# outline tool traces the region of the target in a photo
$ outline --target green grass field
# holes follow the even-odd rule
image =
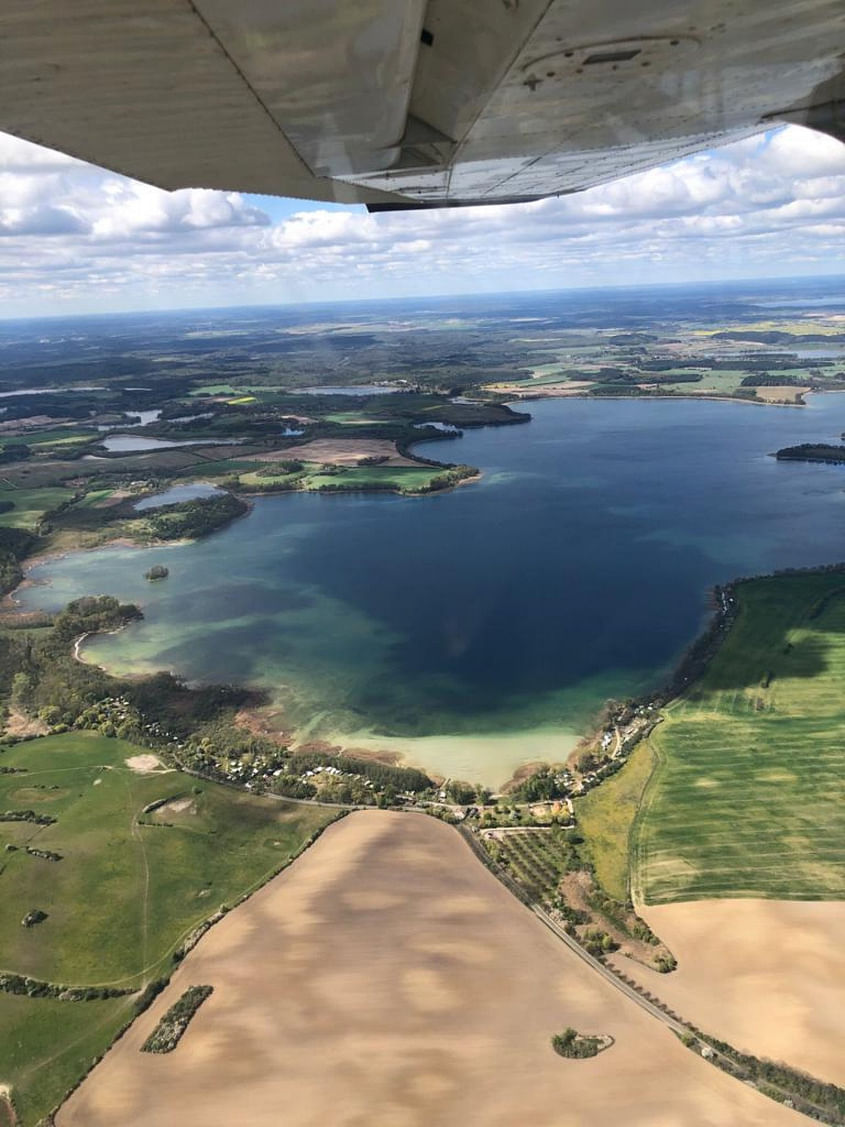
[[[702,380],[695,382],[689,382],[667,383],[660,386],[662,390],[671,390],[680,394],[698,394],[731,395],[739,388],[743,379],[749,374],[747,370],[737,369],[733,370],[702,370]],[[668,376],[672,372],[660,372],[660,376]]]
[[[417,489],[428,484],[442,469],[438,467],[388,466],[359,466],[346,469],[336,475],[315,474],[306,478],[303,485],[307,489],[318,489],[324,485],[333,485],[348,489],[365,489],[371,486],[382,487],[387,485],[400,489]]]
[[[33,529],[37,526],[44,514],[74,497],[74,490],[56,487],[30,489],[26,488],[0,488],[0,500],[12,502],[15,507],[7,512],[0,514],[0,526]]]
[[[132,1016],[134,1000],[131,996],[94,1001],[71,1003],[55,999],[37,999],[0,993],[0,1065],[3,1083],[12,1086],[14,1102],[21,1127],[32,1127],[57,1105],[85,1073],[93,1059],[101,1054]]]
[[[240,394],[245,389],[235,388],[232,384],[226,383],[212,383],[199,386],[192,389],[189,394],[192,396],[217,395],[235,395]]]
[[[200,470],[204,481],[211,475],[218,477],[230,476],[241,471],[248,472],[261,467],[266,464],[258,461],[240,458],[239,459],[225,458],[195,463],[186,469],[185,473],[178,475],[182,477],[197,477]]]
[[[355,412],[337,412],[322,416],[323,420],[341,425],[375,427],[392,425],[392,420],[383,420],[365,417]]]
[[[277,472],[267,472],[273,469],[273,465],[266,463],[258,463],[259,469],[254,471],[239,474],[239,482],[245,486],[251,486],[267,488],[282,486],[293,483],[297,480],[297,473],[287,473],[279,466]]]
[[[23,436],[20,440],[25,442],[30,447],[78,445],[89,442],[96,438],[103,438],[97,430],[87,430],[72,426],[61,427],[34,432]]]
[[[77,508],[91,508],[97,506],[112,496],[115,490],[111,488],[93,490],[86,494],[82,500],[77,503]]]
[[[845,707],[841,693],[845,671],[845,574],[829,573],[774,577],[745,582],[739,586],[740,614],[727,639],[705,673],[685,697],[672,705],[649,741],[659,760],[633,830],[631,879],[635,892],[649,904],[712,897],[756,897],[821,899],[845,897]]]
[[[266,472],[274,467],[272,463],[256,463],[258,470],[239,474],[239,480],[246,486],[259,486],[269,490],[287,484],[294,483],[298,489],[315,491],[324,486],[340,487],[345,490],[366,489],[376,487],[415,490],[425,486],[442,471],[440,467],[412,466],[356,466],[345,467],[337,474],[328,474],[321,472],[321,467],[314,463],[306,464],[307,473],[300,477],[295,473],[285,473],[279,465],[278,473],[270,474]]]
[[[631,829],[654,764],[654,756],[649,742],[645,741],[636,747],[623,768],[576,802],[576,817],[579,828],[585,839],[582,852],[593,866],[596,880],[607,893],[622,904],[629,900],[629,854]]]
[[[26,774],[0,774],[0,810],[32,810],[58,819],[49,826],[0,821],[0,969],[62,984],[127,986],[135,990],[170,969],[172,952],[196,926],[223,905],[230,905],[276,872],[314,831],[331,820],[332,811],[266,799],[173,772],[141,775],[127,767],[126,760],[145,751],[129,743],[88,732],[74,732],[22,743],[0,753],[0,767],[24,767]],[[0,994],[0,1081],[13,1084],[20,1112],[31,1106],[43,1115],[87,1065],[94,1051],[101,1053],[131,1010],[131,998],[99,1002],[64,1002]],[[32,928],[21,927],[21,919],[34,907],[48,913],[46,920]],[[62,860],[53,862],[24,853],[25,845],[62,854]],[[143,807],[164,797],[174,803],[144,816]],[[55,1054],[63,1063],[57,1080]],[[19,846],[13,853],[5,850],[6,843]]]

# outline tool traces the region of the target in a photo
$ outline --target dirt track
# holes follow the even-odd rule
[[[58,1115],[58,1127],[207,1127],[211,1124],[288,1127],[608,1127],[798,1127],[805,1120],[721,1073],[683,1048],[674,1037],[586,967],[483,868],[453,829],[421,815],[374,812],[353,814],[330,829],[298,862],[210,931],[181,966],[168,990],[118,1043]],[[203,983],[216,987],[173,1054],[143,1055],[137,1049],[163,1012],[188,985]],[[570,1024],[583,1032],[612,1034],[617,1044],[591,1061],[568,1061],[553,1054],[549,1037]]]

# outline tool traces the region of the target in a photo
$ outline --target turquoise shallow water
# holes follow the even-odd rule
[[[20,592],[24,607],[56,607],[83,593],[110,593],[142,603],[146,620],[116,636],[96,639],[85,646],[85,656],[119,671],[170,668],[191,679],[249,682],[268,687],[285,706],[292,723],[312,734],[340,734],[350,745],[389,746],[441,772],[500,783],[520,761],[564,754],[605,698],[640,691],[658,682],[703,624],[709,585],[735,576],[828,562],[844,557],[845,468],[777,462],[766,455],[781,446],[809,440],[835,441],[845,428],[845,395],[815,396],[804,410],[716,402],[551,400],[529,404],[534,420],[523,426],[469,432],[460,440],[420,444],[421,454],[475,463],[485,471],[482,481],[432,498],[290,495],[258,499],[250,515],[202,542],[157,549],[111,548],[70,556],[35,569],[31,578],[50,581]],[[171,569],[167,582],[150,586],[143,573],[157,561]]]

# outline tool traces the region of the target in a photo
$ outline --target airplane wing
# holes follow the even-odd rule
[[[841,0],[38,0],[5,0],[0,13],[0,129],[164,188],[202,187],[367,204],[374,209],[516,201],[572,192],[792,120],[845,139],[845,20]]]

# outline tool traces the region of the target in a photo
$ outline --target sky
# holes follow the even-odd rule
[[[11,317],[393,297],[845,273],[845,144],[800,127],[787,126],[581,193],[527,204],[370,215],[362,208],[197,189],[166,192],[0,133],[0,316]]]

